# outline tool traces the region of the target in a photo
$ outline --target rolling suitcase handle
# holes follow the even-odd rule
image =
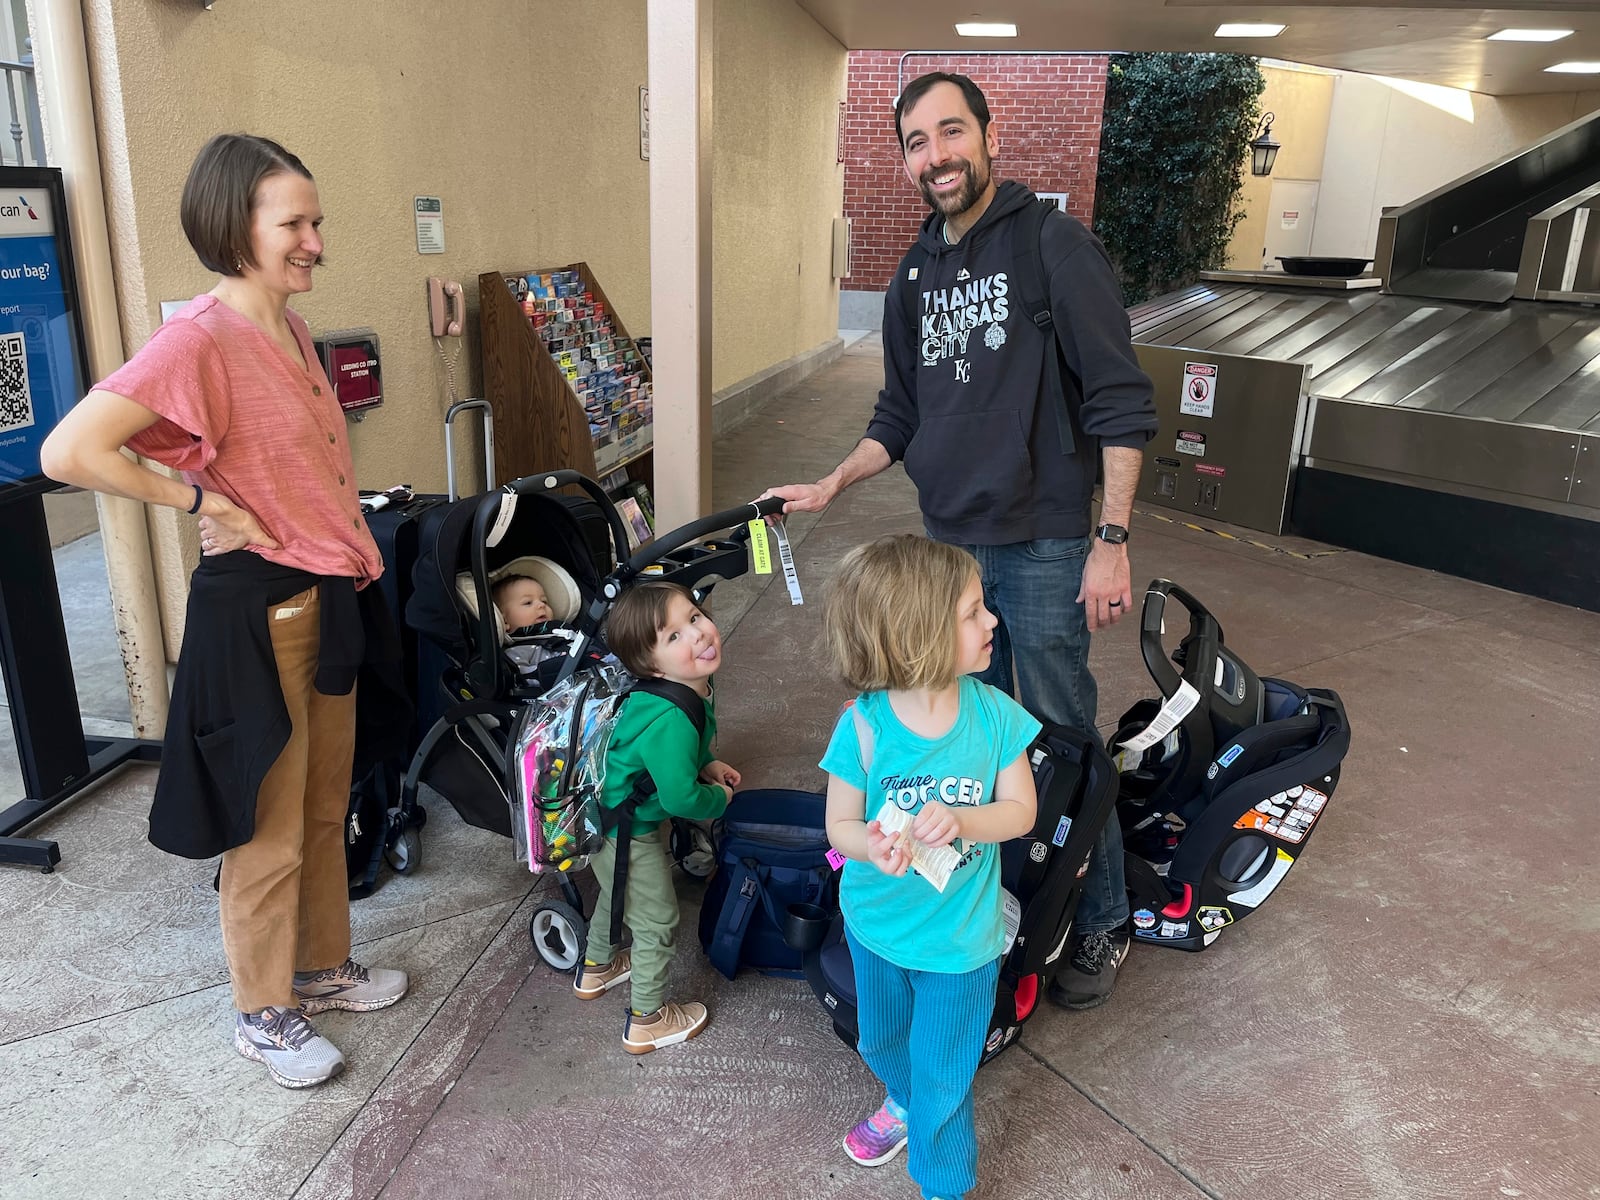
[[[495,460],[493,426],[494,422],[492,408],[489,402],[483,399],[470,399],[452,404],[447,410],[444,422],[448,496],[452,503],[460,499],[456,476],[453,437],[453,420],[463,411],[475,409],[482,412],[484,451],[485,492],[495,490],[494,465]]]

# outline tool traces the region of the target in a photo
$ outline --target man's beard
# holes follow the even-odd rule
[[[964,212],[974,205],[989,185],[991,177],[990,162],[985,157],[980,166],[962,158],[924,172],[919,181],[921,193],[929,207],[948,219]],[[941,196],[932,191],[931,181],[938,176],[948,174],[953,170],[959,172],[963,183],[954,191]]]

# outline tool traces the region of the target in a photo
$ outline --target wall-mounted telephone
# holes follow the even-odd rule
[[[430,276],[427,281],[427,289],[431,334],[436,337],[445,336],[457,337],[463,335],[465,320],[465,296],[460,282]]]

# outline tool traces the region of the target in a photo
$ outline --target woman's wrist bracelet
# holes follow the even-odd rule
[[[193,515],[198,513],[202,503],[204,494],[200,485],[192,485],[194,492],[194,501],[191,507],[187,509],[188,514]]]

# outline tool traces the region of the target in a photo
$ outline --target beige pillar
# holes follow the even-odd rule
[[[712,142],[712,0],[647,0],[648,82],[650,93],[650,252],[654,395],[654,488],[658,530],[670,529],[710,512],[712,364]]]
[[[124,362],[98,152],[98,142],[80,0],[33,0],[34,52],[50,164],[63,170],[91,379],[102,379]],[[170,702],[152,558],[143,504],[103,495],[97,498],[114,615],[129,693],[135,735],[158,739],[164,732]]]

